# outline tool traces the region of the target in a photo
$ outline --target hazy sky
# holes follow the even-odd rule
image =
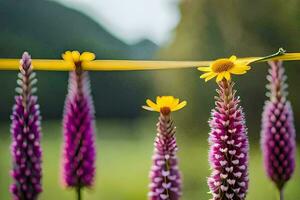
[[[178,22],[180,17],[179,11],[177,7],[179,0],[54,0],[81,11],[92,17],[97,21],[104,25],[104,27],[120,38],[131,43],[137,41],[142,38],[148,38],[157,43],[162,43],[167,41],[171,36],[171,32]]]

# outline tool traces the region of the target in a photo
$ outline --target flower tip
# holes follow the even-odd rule
[[[22,56],[22,59],[31,59],[31,58],[30,54],[26,51],[25,51]]]
[[[284,48],[280,47],[278,51],[278,54],[281,55],[285,54],[287,52]]]
[[[31,64],[31,57],[29,53],[25,51],[22,56],[22,60],[21,58],[20,63],[21,66],[20,67],[26,70],[30,68]]]
[[[146,110],[159,112],[166,115],[173,111],[176,111],[181,109],[187,105],[187,101],[185,101],[179,102],[179,99],[172,96],[157,96],[156,101],[156,103],[155,103],[149,99],[146,100],[146,102],[147,106],[142,106],[142,108]]]
[[[77,63],[86,61],[90,61],[94,60],[96,56],[95,55],[94,53],[88,52],[83,52],[82,54],[78,51],[66,51],[66,52],[62,54],[62,58],[66,61],[72,62],[73,63]]]

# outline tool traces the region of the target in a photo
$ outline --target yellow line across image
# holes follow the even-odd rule
[[[208,66],[214,61],[161,61],[139,60],[95,60],[91,61],[86,61],[82,62],[82,69],[90,71],[119,71],[142,70],[151,70],[166,69],[189,68],[194,68],[204,66]],[[63,60],[39,59],[32,59],[33,70],[61,71],[70,71],[75,68],[74,63]],[[248,64],[259,62],[264,62],[272,60],[281,60],[285,61],[300,60],[300,53],[284,53],[278,52],[269,56],[261,57],[254,57],[238,58],[237,62]],[[18,59],[8,59],[0,58],[0,70],[19,70],[20,60]]]

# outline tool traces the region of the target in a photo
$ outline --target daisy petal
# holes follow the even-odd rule
[[[172,111],[176,111],[186,106],[187,104],[187,102],[185,101],[183,101],[175,107]]]
[[[170,108],[173,102],[174,98],[173,96],[167,96],[163,99],[165,100],[163,106],[170,106]]]
[[[63,55],[62,53],[62,58],[66,61],[72,61],[73,62],[72,54],[71,51],[66,51]]]
[[[72,51],[72,54],[73,60],[75,63],[80,61],[80,53],[77,51]]]
[[[231,81],[231,76],[229,72],[227,70],[224,74],[225,79],[229,81],[230,79]]]
[[[172,103],[170,107],[171,107],[171,110],[176,107],[179,103],[179,99],[178,98],[174,98]]]
[[[158,105],[153,102],[149,99],[147,99],[146,102],[147,105],[151,108],[156,111],[159,111],[160,109]]]
[[[200,71],[206,72],[210,72],[211,71],[211,67],[198,67],[197,69]]]
[[[248,72],[246,71],[250,69],[250,66],[243,65],[245,66],[237,66],[233,68],[229,71],[230,73],[238,75],[242,74],[246,74],[244,73]]]
[[[243,71],[235,70],[230,73],[237,75],[242,75],[246,73],[246,71]]]
[[[202,78],[203,78],[203,79],[212,75],[213,74],[215,73],[213,72],[208,72],[203,74],[199,77]]]
[[[223,80],[224,76],[224,72],[223,72],[219,74],[218,75],[216,81],[219,82]]]
[[[156,111],[152,108],[147,106],[142,106],[143,109],[150,111]]]
[[[237,59],[238,58],[234,55],[233,55],[228,59],[232,62],[235,62]]]
[[[156,104],[159,105],[161,104],[161,98],[162,97],[158,96],[156,98]]]
[[[205,82],[209,81],[210,80],[216,76],[218,75],[215,73],[213,73],[213,74],[205,78]]]
[[[87,52],[83,52],[80,57],[80,60],[83,61],[91,61],[95,59],[95,54],[93,53]]]
[[[251,66],[245,65],[238,65],[234,67],[246,70],[250,70],[251,68]]]

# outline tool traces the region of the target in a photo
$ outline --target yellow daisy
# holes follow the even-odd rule
[[[156,99],[156,103],[155,103],[149,99],[146,100],[146,102],[147,106],[141,106],[146,110],[159,112],[166,115],[170,113],[171,112],[176,111],[181,109],[187,105],[187,102],[185,101],[179,102],[179,99],[172,96],[158,96]]]
[[[205,79],[205,81],[207,81],[217,76],[216,81],[218,82],[222,81],[224,78],[229,81],[230,79],[231,81],[231,74],[234,74],[239,75],[244,74],[249,70],[252,68],[248,66],[249,62],[241,61],[242,60],[237,60],[237,57],[233,55],[229,58],[224,58],[218,59],[212,62],[209,67],[198,67],[198,70],[201,71],[206,72],[199,77]]]
[[[66,51],[63,55],[62,53],[62,58],[66,61],[71,63],[75,63],[73,64],[76,65],[83,63],[81,62],[90,61],[91,61],[95,59],[95,54],[93,53],[88,52],[84,52],[81,54],[77,51]]]

